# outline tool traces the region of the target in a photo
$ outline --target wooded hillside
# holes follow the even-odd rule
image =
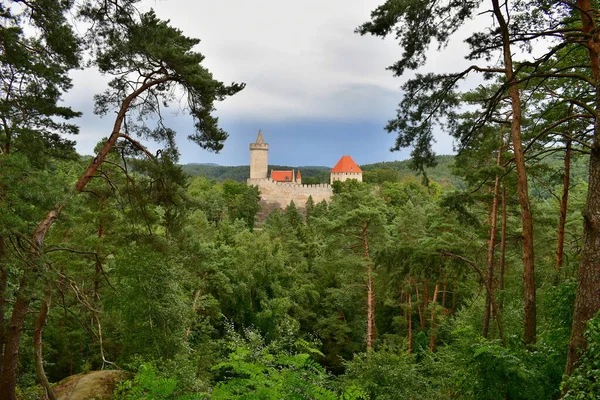
[[[363,179],[370,183],[397,182],[409,179],[421,179],[423,174],[413,168],[411,160],[389,162],[380,162],[371,164],[359,165],[363,171]],[[219,182],[229,179],[239,182],[245,182],[249,176],[249,166],[230,166],[191,164],[185,164],[180,166],[186,174],[192,176],[199,176]],[[449,155],[438,155],[434,157],[435,164],[425,169],[425,175],[437,183],[463,189],[466,187],[464,182],[453,170],[455,163],[455,156]],[[330,167],[296,167],[272,165],[269,169],[284,170],[300,169],[305,183],[329,183],[329,175]],[[574,158],[571,168],[571,173],[575,181],[582,180],[587,181],[588,177],[587,171],[588,167],[587,159],[583,157]],[[560,169],[563,160],[556,154],[552,154],[540,160],[535,168],[555,171]],[[542,184],[534,182],[536,195],[543,196],[549,195],[547,188]]]

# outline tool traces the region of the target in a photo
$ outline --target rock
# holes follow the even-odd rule
[[[112,399],[112,395],[117,384],[129,377],[127,372],[116,370],[104,370],[90,372],[86,374],[81,374],[70,376],[53,386],[56,395],[58,400],[108,400]]]

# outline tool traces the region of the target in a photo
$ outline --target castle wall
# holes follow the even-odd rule
[[[298,208],[304,208],[309,196],[312,196],[314,202],[318,203],[324,200],[329,201],[333,194],[332,186],[326,184],[304,185],[291,182],[275,182],[268,179],[251,179],[247,180],[248,185],[257,186],[261,193],[261,200],[268,204],[275,204],[284,209],[292,200]]]

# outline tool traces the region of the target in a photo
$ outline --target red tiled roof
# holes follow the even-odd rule
[[[272,170],[271,173],[271,180],[281,182],[292,182],[293,180],[293,171],[280,171]]]
[[[296,176],[297,181],[299,179],[301,179],[301,175],[300,170],[298,170]]]
[[[354,161],[350,156],[344,155],[338,162],[330,172],[333,173],[359,173],[363,171],[360,168]]]

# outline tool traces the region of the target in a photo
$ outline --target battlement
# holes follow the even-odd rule
[[[312,196],[314,202],[317,203],[323,200],[329,201],[334,192],[330,184],[300,184],[292,182],[276,182],[269,179],[248,179],[247,184],[253,186],[257,186],[261,194],[261,200],[268,204],[275,204],[284,209],[292,200],[298,208],[304,208],[308,197]]]
[[[268,151],[269,149],[269,145],[266,143],[250,143],[249,145],[249,149],[252,150],[261,150]]]
[[[280,186],[288,187],[293,188],[318,189],[323,189],[330,190],[332,189],[330,184],[300,184],[293,182],[282,182],[274,181],[268,178],[263,179],[248,179],[247,182],[248,185],[259,186],[263,185]]]

